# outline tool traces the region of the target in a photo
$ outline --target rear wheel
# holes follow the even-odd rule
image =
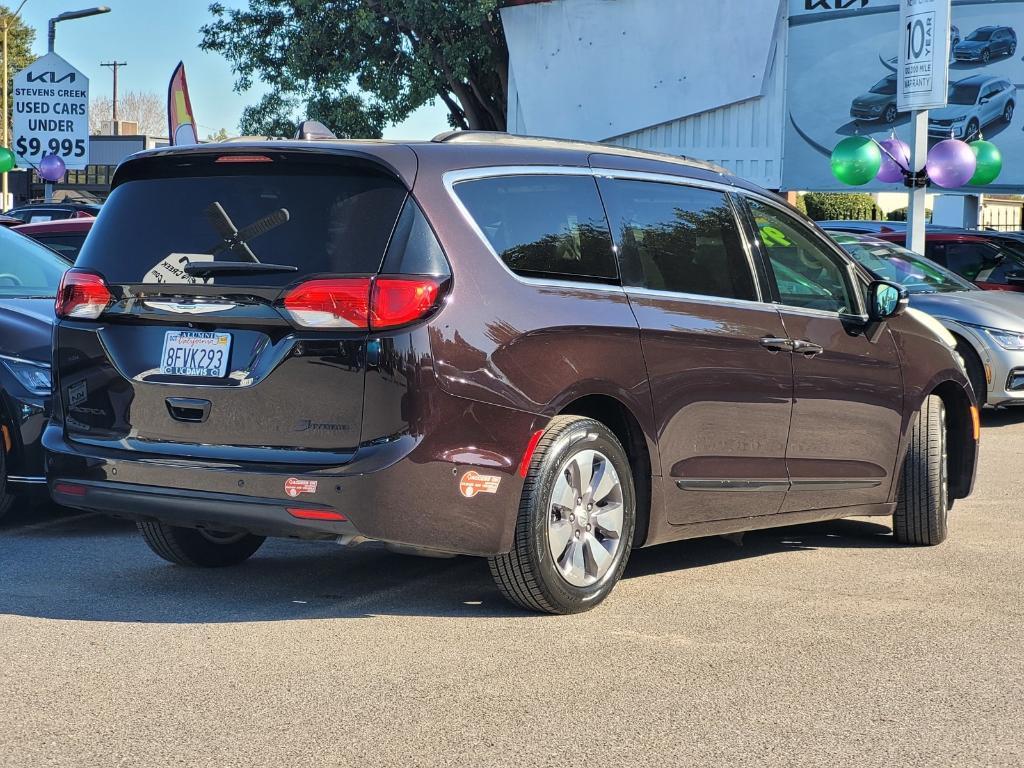
[[[567,416],[554,418],[538,444],[524,485],[512,552],[489,559],[491,573],[504,597],[528,610],[567,615],[591,609],[605,599],[620,578],[628,558],[634,532],[636,509],[634,483],[627,455],[616,437],[604,424],[588,418]]]
[[[246,560],[260,548],[266,538],[244,533],[228,533],[172,526],[158,521],[138,522],[138,528],[150,548],[162,558],[178,565],[197,567],[220,567],[236,565]]]
[[[945,412],[939,396],[932,395],[926,399],[912,427],[910,446],[903,467],[893,528],[896,540],[903,544],[920,545],[937,545],[947,537],[948,491]]]

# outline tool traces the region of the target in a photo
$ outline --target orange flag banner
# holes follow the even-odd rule
[[[168,112],[169,140],[171,145],[189,145],[199,143],[196,124],[189,96],[184,66],[183,62],[179,62],[171,78],[168,89]]]

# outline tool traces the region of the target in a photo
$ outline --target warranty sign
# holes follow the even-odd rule
[[[56,53],[49,53],[14,75],[14,107],[12,148],[19,167],[37,167],[46,155],[60,155],[68,169],[84,169],[89,163],[89,81],[84,75]]]

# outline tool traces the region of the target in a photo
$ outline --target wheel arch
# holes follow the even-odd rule
[[[637,517],[634,532],[633,547],[642,546],[647,540],[651,514],[653,485],[652,457],[647,438],[637,417],[625,403],[614,397],[604,394],[591,394],[578,397],[561,408],[557,415],[570,415],[587,417],[600,422],[610,429],[625,449],[634,479],[637,502]]]
[[[974,423],[971,409],[976,406],[961,384],[950,379],[938,384],[929,394],[938,396],[942,401],[946,412],[947,462],[950,501],[968,496],[973,486],[977,455],[978,444],[974,437]]]
[[[966,335],[946,327],[957,342],[958,348],[961,343],[974,355],[977,361],[982,366],[982,373],[984,376],[986,364],[986,357],[978,347],[974,341]],[[985,386],[986,390],[984,393],[974,392],[979,405],[983,405],[987,401],[988,387],[989,383],[986,376]]]

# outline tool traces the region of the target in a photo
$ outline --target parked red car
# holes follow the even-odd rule
[[[926,236],[925,256],[987,290],[996,290],[1024,292],[1024,246],[1019,250],[1002,242],[994,242],[981,233],[975,234],[928,232]],[[878,233],[878,238],[904,246],[906,236],[904,232]]]
[[[41,243],[57,253],[60,257],[69,263],[74,264],[78,254],[95,220],[95,217],[80,217],[60,220],[24,224],[12,227],[13,230],[29,237]]]

